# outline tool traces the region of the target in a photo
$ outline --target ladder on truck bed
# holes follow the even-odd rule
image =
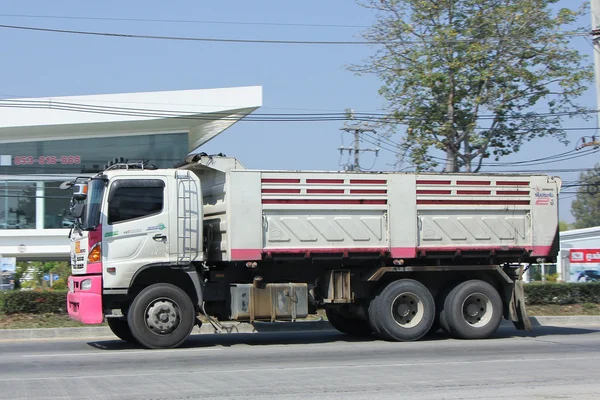
[[[190,171],[175,170],[175,175],[177,186],[177,264],[184,265],[189,264],[194,260],[200,251],[199,225],[200,221],[199,210],[200,204],[199,195],[199,191],[196,180],[193,179]]]

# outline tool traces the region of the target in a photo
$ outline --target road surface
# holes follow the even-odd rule
[[[520,333],[511,328],[501,328],[492,340],[464,341],[449,339],[440,334],[428,340],[410,343],[393,343],[377,340],[357,340],[335,332],[272,333],[192,336],[183,348],[171,350],[143,350],[116,340],[5,341],[0,343],[0,399],[220,399],[416,399],[579,398],[583,399],[600,398],[600,326],[565,328],[536,327],[536,332],[530,334]]]

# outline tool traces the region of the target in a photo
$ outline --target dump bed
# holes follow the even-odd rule
[[[336,255],[344,257],[377,256],[407,259],[434,257],[494,257],[501,260],[515,262],[555,257],[558,220],[557,201],[561,183],[559,178],[542,175],[517,175],[313,172],[230,169],[226,171],[200,174],[203,189],[205,234],[210,244],[206,257],[215,261],[250,261],[273,257],[300,256],[309,258]]]

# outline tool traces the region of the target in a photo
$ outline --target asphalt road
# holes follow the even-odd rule
[[[440,334],[432,339],[409,343],[392,343],[376,340],[355,340],[335,332],[273,333],[193,336],[185,343],[185,348],[170,350],[142,350],[116,340],[84,341],[65,340],[16,342],[0,341],[0,399],[307,399],[413,399],[580,398],[585,399],[600,398],[600,326],[569,328],[536,327],[536,333],[522,334],[511,328],[501,328],[492,339],[473,341],[451,340]]]

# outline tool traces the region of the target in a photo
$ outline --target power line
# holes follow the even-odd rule
[[[0,28],[19,30],[70,34],[109,37],[137,39],[166,40],[173,41],[208,42],[233,43],[277,44],[296,45],[380,45],[386,43],[382,41],[324,41],[290,40],[258,39],[235,39],[217,38],[195,37],[154,35],[142,34],[132,34],[108,32],[87,31],[49,28],[15,25],[0,24]],[[449,39],[445,42],[467,43],[472,42],[483,42],[486,40],[476,39]],[[588,33],[574,32],[566,32],[554,35],[555,37],[568,36],[583,36]],[[424,41],[403,41],[402,44],[424,44]],[[491,38],[494,40],[501,40],[501,38]],[[393,44],[392,40],[387,43]]]
[[[299,23],[256,22],[240,21],[225,21],[203,20],[173,19],[128,18],[106,17],[72,16],[42,15],[20,14],[0,14],[0,17],[19,18],[53,19],[74,20],[116,21],[127,22],[177,23],[192,24],[236,25],[265,26],[292,27],[309,27],[338,28],[367,28],[370,26],[362,25],[333,24]]]
[[[160,118],[169,118],[174,117],[184,119],[211,120],[239,120],[239,116],[232,116],[232,112],[206,112],[202,115],[190,115],[191,110],[166,110],[143,108],[119,107],[105,106],[77,103],[57,101],[50,99],[37,100],[31,99],[0,99],[0,107],[52,109],[93,113]],[[271,121],[275,120],[287,122],[292,121],[348,121],[347,113],[337,112],[327,113],[255,113],[244,116],[245,121]],[[363,122],[403,124],[418,118],[414,117],[403,121],[391,120],[379,113],[363,113],[357,112],[354,117],[355,121]],[[515,115],[505,118],[510,119],[521,119],[533,116],[556,116],[579,115],[599,112],[596,110],[580,110],[571,112],[551,113],[538,113],[526,115]],[[494,118],[494,115],[481,115],[478,119],[485,119]],[[526,131],[522,133],[530,133]]]
[[[360,41],[318,41],[296,40],[250,39],[235,39],[217,38],[195,37],[173,36],[138,34],[115,33],[109,32],[85,31],[77,30],[59,29],[25,26],[10,25],[0,24],[0,28],[31,31],[59,33],[83,35],[137,39],[147,39],[158,40],[179,41],[202,42],[237,43],[274,44],[299,45],[370,45],[379,44],[378,42]]]

